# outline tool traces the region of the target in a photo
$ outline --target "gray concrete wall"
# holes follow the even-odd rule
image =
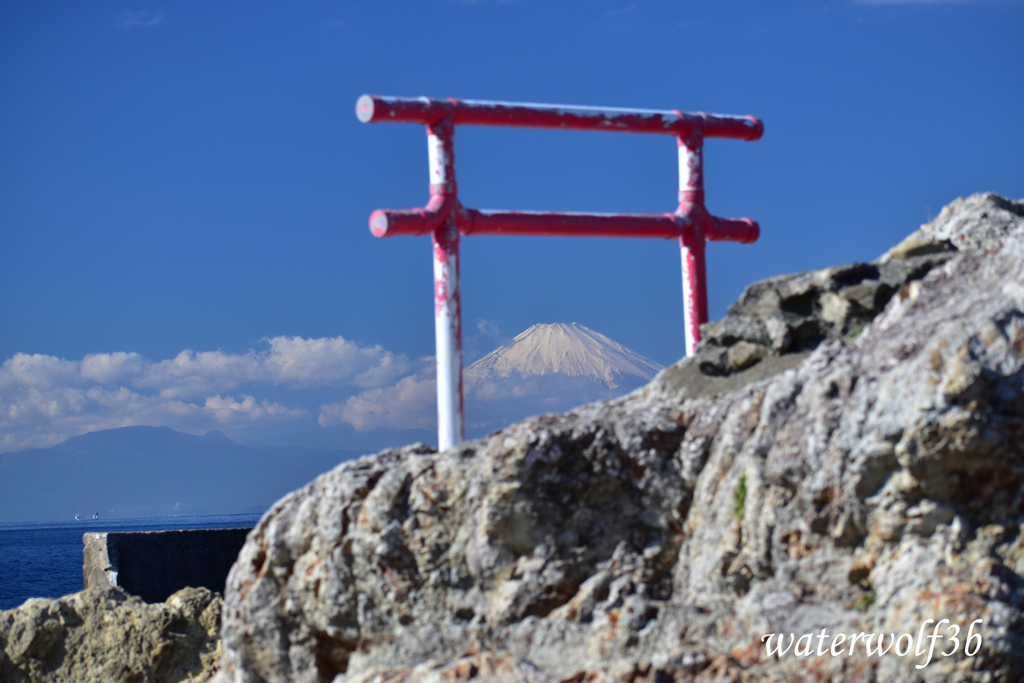
[[[163,601],[176,591],[188,586],[203,587],[223,593],[227,576],[250,529],[246,528],[130,532],[85,533],[83,537],[84,548],[83,581],[85,588],[95,585],[116,585],[150,603]]]

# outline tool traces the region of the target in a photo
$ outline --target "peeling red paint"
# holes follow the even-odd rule
[[[733,219],[711,216],[704,206],[703,141],[707,136],[755,141],[764,134],[760,119],[673,110],[640,110],[447,99],[403,98],[362,95],[355,104],[359,121],[419,123],[427,126],[431,200],[425,207],[408,210],[375,210],[370,217],[370,231],[376,237],[432,234],[435,278],[435,327],[438,375],[439,447],[443,450],[464,440],[461,303],[459,279],[459,237],[472,234],[603,237],[634,237],[678,239],[681,251],[687,355],[692,355],[700,337],[700,325],[708,320],[705,248],[707,241],[756,242],[760,232],[758,224],[749,218]],[[661,214],[618,214],[490,211],[464,208],[458,200],[454,161],[454,130],[457,124],[664,134],[677,137],[680,182],[676,212]]]
[[[763,135],[763,124],[758,118],[672,110],[653,110],[589,107],[580,106],[446,99],[384,97],[375,95],[363,95],[356,103],[357,118],[364,123],[389,122],[415,123],[430,126],[450,116],[454,125],[467,125],[643,133],[686,136],[695,130],[702,131],[703,137],[717,137],[755,141]]]

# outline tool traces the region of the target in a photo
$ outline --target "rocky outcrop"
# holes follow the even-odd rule
[[[947,242],[922,241],[913,249],[908,249],[896,258],[885,256],[872,263],[857,263],[792,275],[782,275],[749,285],[738,300],[730,306],[726,318],[702,325],[702,343],[698,349],[696,366],[704,375],[725,376],[747,369],[763,359],[814,350],[824,340],[854,339],[885,307],[896,292],[908,282],[920,279],[935,267],[957,254]]]
[[[989,194],[955,202],[934,222],[876,262],[765,281],[749,288],[724,321],[709,326],[701,353],[662,372],[651,384],[617,401],[593,403],[563,415],[542,415],[440,454],[416,445],[343,464],[275,504],[250,535],[230,575],[225,600],[221,681],[752,681],[1018,681],[1024,677],[1024,206]],[[782,655],[767,656],[764,636],[772,634],[791,644]],[[869,635],[885,634],[886,655],[870,648]],[[708,365],[712,347],[725,350],[726,362]]]
[[[174,594],[164,603],[148,604],[115,588],[94,587],[59,599],[30,599],[18,608],[0,612],[0,681],[7,683],[35,682],[76,683],[150,682],[155,683],[196,683],[209,680],[216,672],[221,651],[219,636],[221,598],[204,588],[186,588]]]

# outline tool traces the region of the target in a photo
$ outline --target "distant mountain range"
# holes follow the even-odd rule
[[[261,513],[281,497],[343,461],[357,457],[363,453],[290,447],[252,448],[234,442],[217,430],[198,437],[164,427],[133,426],[78,435],[56,446],[0,454],[0,522],[75,520],[75,516],[113,518],[250,513]],[[560,412],[591,401],[616,397],[647,383],[663,367],[583,325],[573,324],[537,324],[465,369],[467,432],[471,439],[537,412]]]
[[[0,454],[0,522],[75,520],[75,515],[115,518],[248,513],[261,513],[278,499],[343,461],[358,457],[361,453],[288,447],[252,448],[236,443],[217,430],[198,437],[163,427],[133,426],[83,434],[52,447]]]

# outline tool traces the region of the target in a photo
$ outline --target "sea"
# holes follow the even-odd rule
[[[0,523],[0,610],[13,609],[33,597],[57,598],[83,589],[83,533],[90,532],[146,531],[181,529],[228,528],[253,527],[260,517],[257,513],[239,515],[193,516],[103,520],[99,519],[66,522]]]

